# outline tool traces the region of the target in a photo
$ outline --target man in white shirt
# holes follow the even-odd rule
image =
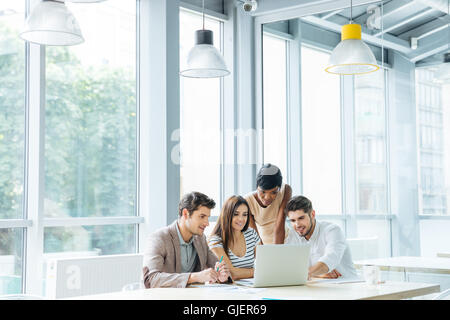
[[[311,248],[309,266],[309,277],[334,278],[343,277],[347,279],[358,277],[352,261],[350,250],[344,235],[339,226],[329,222],[320,222],[315,219],[315,211],[313,210],[311,201],[305,197],[301,196],[296,196],[289,200],[286,206],[287,215],[292,225],[293,229],[290,230],[285,242],[290,244],[301,243],[309,243]]]

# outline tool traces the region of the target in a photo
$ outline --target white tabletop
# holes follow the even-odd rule
[[[450,274],[450,259],[441,257],[420,257],[402,256],[397,257],[384,258],[374,259],[360,260],[354,262],[355,266],[359,268],[364,265],[372,265],[379,266],[381,270],[399,271],[418,272],[425,272],[445,274]]]
[[[405,282],[399,282],[387,281],[387,282],[375,285],[370,285],[363,282],[351,283],[340,283],[310,282],[306,285],[300,286],[274,287],[270,288],[252,288],[239,286],[215,287],[177,288],[157,288],[132,291],[125,291],[105,294],[77,297],[71,299],[96,300],[249,300],[272,299],[317,300],[338,300],[373,299],[401,299],[430,294],[441,291],[439,284],[432,284]]]

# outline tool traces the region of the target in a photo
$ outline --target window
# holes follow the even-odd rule
[[[357,191],[358,213],[383,214],[387,213],[387,175],[386,152],[386,126],[385,105],[384,72],[380,70],[366,75],[356,76],[354,78],[355,116],[355,133],[357,185]]]
[[[416,100],[418,147],[418,175],[419,185],[418,192],[420,223],[420,250],[422,256],[435,256],[440,252],[449,252],[450,244],[448,232],[450,224],[447,218],[450,212],[450,163],[449,159],[450,153],[450,83],[441,81],[435,72],[444,66],[436,65],[431,67],[421,68],[416,68],[415,78],[416,90]]]
[[[136,1],[111,0],[105,2],[88,4],[65,3],[77,18],[82,29],[85,40],[83,44],[71,47],[46,47],[46,112],[45,141],[45,197],[44,206],[45,218],[59,219],[61,225],[44,228],[44,252],[83,251],[96,251],[100,254],[136,252],[135,225],[73,226],[65,223],[72,218],[98,217],[105,218],[136,215],[136,149],[137,145],[136,128]]]
[[[192,191],[202,192],[215,200],[216,208],[212,210],[211,215],[219,215],[221,204],[221,87],[221,78],[201,79],[195,79],[180,77],[180,192],[181,196]],[[195,31],[202,28],[202,15],[180,9],[180,70],[184,69],[189,51],[194,45],[194,39]],[[213,19],[205,18],[205,29],[213,30],[214,44],[220,52],[222,40],[222,29],[221,22]]]
[[[449,211],[448,202],[450,194],[449,183],[450,166],[449,161],[450,142],[448,131],[450,127],[449,112],[450,104],[444,93],[449,91],[449,85],[437,82],[434,76],[435,68],[430,68],[426,69],[416,69],[416,95],[419,143],[419,177],[420,181],[419,194],[419,208],[421,214],[444,215],[448,215]]]
[[[25,44],[17,35],[23,25],[25,14],[25,1],[10,1],[0,2],[0,120],[0,220],[4,220],[4,224],[0,226],[0,294],[9,294],[22,292],[23,242],[23,228],[8,226],[12,219],[23,219],[24,185],[25,123]]]
[[[287,77],[287,41],[267,34],[265,33],[263,37],[263,79],[264,93],[263,100],[264,152],[264,163],[271,163],[279,167],[284,178],[288,176],[287,169]]]
[[[302,148],[303,162],[302,166],[303,180],[303,194],[309,198],[312,202],[317,214],[342,214],[341,187],[341,124],[340,119],[341,115],[340,98],[340,77],[326,73],[323,68],[328,64],[329,54],[306,46],[301,46],[301,53],[302,112]]]

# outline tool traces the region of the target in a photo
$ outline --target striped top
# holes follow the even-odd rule
[[[255,249],[256,245],[260,243],[260,238],[257,232],[253,228],[248,227],[248,229],[243,232],[246,244],[246,252],[244,256],[240,257],[236,256],[229,248],[228,251],[228,257],[234,267],[239,268],[254,268],[255,253]],[[208,240],[208,244],[210,249],[218,247],[223,248],[222,239],[221,237],[215,234],[211,234]]]

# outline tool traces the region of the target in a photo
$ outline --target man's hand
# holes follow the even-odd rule
[[[216,282],[219,278],[219,272],[215,271],[217,269],[209,268],[200,272],[192,273],[191,273],[190,277],[190,281],[187,283],[206,283],[204,282],[212,283]]]
[[[342,276],[342,275],[335,269],[330,272],[325,274],[316,276],[318,278],[334,279],[338,278]]]
[[[227,282],[229,276],[230,278],[231,274],[225,262],[224,261],[220,262],[222,263],[216,262],[215,267],[216,272],[218,269],[218,275],[219,273],[218,280],[221,282]]]

